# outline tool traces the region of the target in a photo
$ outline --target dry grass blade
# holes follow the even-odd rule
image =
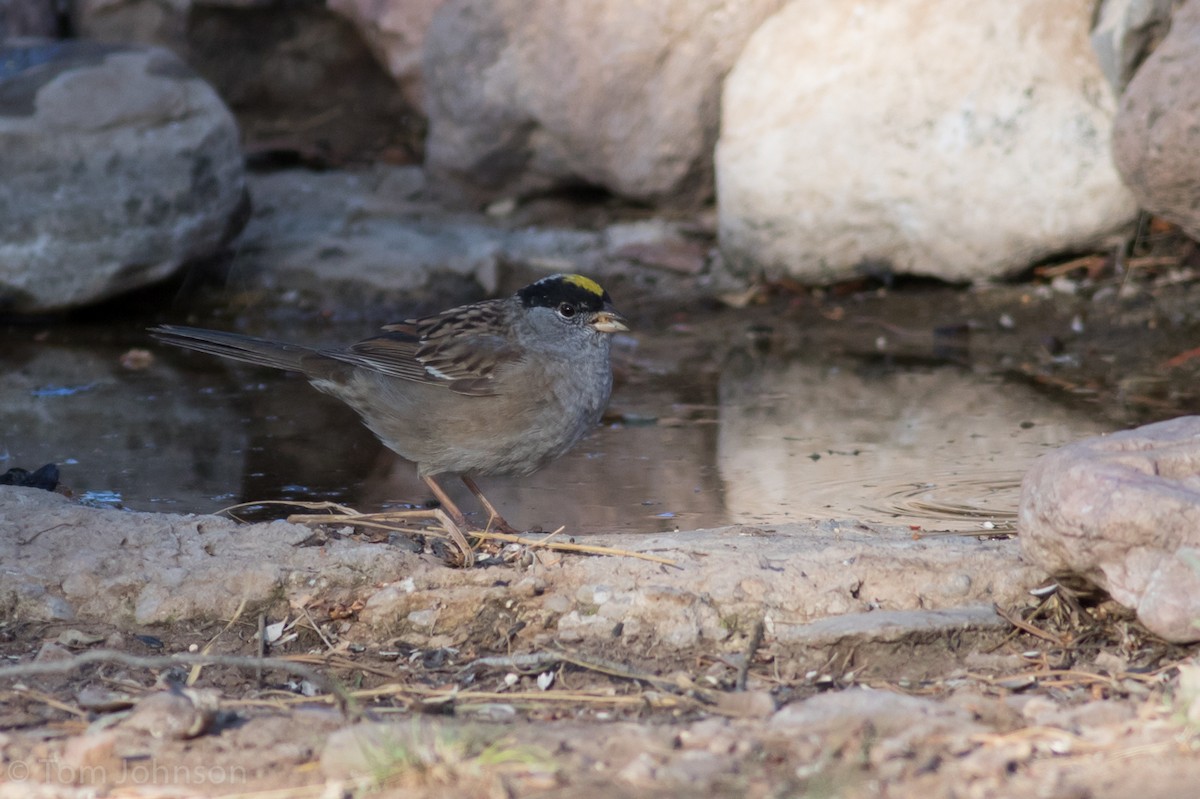
[[[913,532],[912,539],[919,540],[927,538],[948,537],[966,537],[983,538],[1007,536],[1015,535],[1017,531],[1014,523],[1006,522],[999,522],[991,529],[971,530],[922,530]]]
[[[335,523],[405,533],[431,534],[457,541],[455,534],[457,529],[441,511],[396,511],[376,513],[362,513],[346,506],[333,503],[280,503],[319,508],[331,511],[331,515],[302,514],[289,516],[287,521],[304,524],[328,524]],[[615,548],[550,540],[560,533],[561,528],[539,539],[526,536],[484,531],[469,531],[470,537],[478,540],[517,544],[533,548],[542,548],[565,552],[634,558],[679,568],[678,563],[670,559],[639,552]],[[417,518],[432,519],[437,513],[437,519],[449,533],[439,533],[437,529],[426,526],[414,527],[404,522]],[[469,548],[464,540],[459,546]]]
[[[118,651],[101,649],[84,652],[69,659],[0,666],[0,680],[69,673],[82,666],[97,663],[116,663],[131,668],[161,669],[196,664],[244,669],[268,668],[281,670],[307,680],[328,693],[347,716],[357,717],[359,712],[350,694],[335,681],[304,665],[277,658],[263,658],[226,655],[180,654],[161,656],[137,656]]]
[[[245,609],[247,601],[244,596],[240,601],[234,613],[226,625],[214,636],[208,641],[201,651],[202,654],[209,654],[217,640],[235,624],[241,617]],[[195,685],[201,675],[204,665],[200,663],[197,663],[192,666],[185,684],[190,687]]]
[[[1087,671],[1068,669],[1035,669],[1022,672],[993,677],[981,674],[969,673],[969,677],[991,684],[1000,684],[1008,682],[1029,679],[1037,680],[1041,684],[1051,687],[1062,687],[1072,685],[1086,685],[1097,683],[1119,688],[1119,678]]]
[[[1062,637],[1043,630],[1023,620],[1015,614],[1005,610],[998,605],[994,605],[994,609],[997,614],[1015,627],[1027,633],[1060,647],[1065,647],[1069,644]]]
[[[26,687],[20,687],[4,693],[20,696],[31,699],[80,718],[87,718],[88,713],[75,706],[63,702],[43,692]]]
[[[1060,728],[1041,726],[1032,726],[1005,733],[987,733],[971,735],[970,740],[975,743],[994,746],[1021,742],[1055,744],[1069,744],[1072,750],[1077,754],[1082,751],[1097,751],[1099,747],[1080,736]]]
[[[361,672],[387,678],[394,678],[398,676],[397,669],[386,669],[368,664],[361,663],[343,655],[335,654],[295,654],[283,656],[279,659],[291,662],[323,667],[332,669]]]
[[[533,548],[540,547],[557,551],[618,557],[625,557],[649,561],[676,568],[682,568],[676,561],[663,557],[640,552],[609,547],[546,540],[555,533],[554,532],[542,539],[535,539],[524,536],[498,533],[472,533],[472,535],[484,540],[491,540],[522,545]]]
[[[648,684],[659,690],[680,694],[685,692],[706,703],[714,703],[717,692],[706,689],[686,679],[682,682],[663,678],[656,675],[632,671],[623,665],[603,661],[595,658],[588,659],[562,652],[557,653],[563,662],[585,669],[609,676]]]
[[[658,709],[712,705],[714,693],[688,681],[684,683],[630,670],[626,666],[578,656],[559,651],[548,651],[518,658],[483,658],[469,664],[464,670],[526,666],[525,658],[536,658],[537,671],[564,663],[611,677],[630,681],[638,688],[636,693],[618,694],[607,691],[540,690],[536,691],[490,691],[457,687],[438,687],[392,682],[374,687],[346,692],[348,696],[360,701],[399,700],[407,707],[452,704],[459,707],[497,702],[525,706],[570,704],[612,706],[649,706]],[[386,677],[396,677],[395,672],[362,664],[342,655],[299,654],[280,659],[296,663],[319,665],[333,669],[358,670]],[[335,696],[300,696],[281,694],[268,700],[263,694],[254,699],[233,700],[229,705],[279,707],[314,702],[331,702]],[[387,708],[374,707],[371,712],[384,712]],[[639,686],[647,686],[654,690],[642,690]]]
[[[603,694],[591,692],[567,691],[493,691],[430,689],[418,687],[410,690],[428,702],[452,701],[457,705],[480,703],[505,702],[511,704],[583,704],[619,706],[624,705],[645,705],[649,700],[644,694]],[[668,702],[673,706],[678,702]]]
[[[240,509],[272,506],[298,507],[316,511],[324,510],[333,511],[349,511],[353,510],[339,504],[327,501],[274,500],[264,500],[239,503],[216,511],[217,514],[224,514],[240,522],[246,521],[233,512]]]
[[[1093,275],[1097,275],[1107,264],[1109,260],[1108,256],[1099,254],[1089,254],[1061,264],[1036,267],[1033,272],[1040,277],[1055,277],[1068,274],[1077,270],[1084,269]]]
[[[225,508],[220,511],[239,521],[245,521],[232,512],[238,509],[252,507],[275,506],[297,507],[320,511],[326,511],[334,515],[294,514],[287,517],[288,522],[300,524],[326,524],[336,521],[363,527],[370,527],[396,532],[414,532],[444,538],[453,542],[458,549],[462,567],[469,568],[474,565],[474,551],[463,533],[448,515],[440,509],[386,512],[378,514],[363,514],[349,506],[327,501],[314,502],[308,501],[265,500],[253,502],[245,502]],[[441,524],[441,533],[435,528],[424,527],[415,528],[404,525],[397,526],[395,522],[415,519],[434,520]],[[384,519],[389,523],[370,523],[376,517]]]
[[[383,699],[397,699],[403,701],[406,707],[417,705],[428,707],[453,703],[457,708],[499,702],[524,706],[539,706],[572,704],[609,707],[648,706],[658,709],[664,709],[695,706],[700,703],[687,697],[665,692],[621,694],[573,691],[500,691],[460,690],[456,688],[435,688],[391,684],[378,687],[348,692],[348,696],[357,701],[366,702]],[[284,694],[275,699],[262,698],[233,700],[223,703],[230,707],[268,707],[277,709],[295,705],[318,703],[335,703],[338,699],[334,695],[300,696]],[[373,707],[370,712],[374,714],[387,709]]]

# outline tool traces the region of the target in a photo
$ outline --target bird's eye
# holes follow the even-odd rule
[[[572,304],[568,302],[563,302],[558,306],[557,311],[560,316],[565,319],[569,319],[573,317],[577,314],[577,308]]]

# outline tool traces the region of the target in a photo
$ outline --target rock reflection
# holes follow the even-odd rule
[[[955,367],[888,368],[855,361],[824,363],[744,358],[732,362],[721,377],[717,461],[724,483],[727,514],[736,521],[850,517],[869,521],[918,525],[926,529],[980,530],[986,523],[1004,529],[1015,516],[1021,475],[1032,460],[1047,449],[1109,429],[1045,399],[1034,390]]]
[[[650,425],[626,426],[618,424],[599,428],[561,459],[528,477],[490,477],[479,479],[482,490],[511,523],[523,529],[537,526],[548,531],[564,525],[566,534],[615,531],[652,532],[720,525],[725,521],[720,482],[712,467],[712,425],[671,427]],[[415,467],[397,458],[390,472],[370,484],[364,502],[375,506],[392,497],[425,497],[429,493],[416,478]],[[474,499],[454,481],[444,483],[464,510],[475,509]]]

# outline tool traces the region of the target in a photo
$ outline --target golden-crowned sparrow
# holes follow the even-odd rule
[[[349,404],[387,447],[417,464],[418,472],[456,524],[466,527],[466,520],[435,479],[442,474],[457,474],[489,514],[489,526],[512,530],[472,480],[472,475],[528,474],[566,452],[597,424],[611,393],[610,334],[628,329],[623,317],[615,311],[608,293],[592,280],[581,275],[556,274],[522,288],[513,296],[465,305],[438,314],[384,326],[382,333],[345,348],[317,349],[232,333],[179,326],[161,326],[151,329],[153,337],[170,344],[246,362],[304,373],[314,387]]]

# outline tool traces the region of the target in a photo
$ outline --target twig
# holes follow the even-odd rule
[[[519,672],[535,673],[546,670],[563,661],[561,654],[551,652],[540,652],[536,653],[478,658],[460,669],[460,674],[480,668],[491,668],[506,669]]]
[[[981,538],[1005,536],[1013,536],[1016,532],[1016,526],[1014,522],[1006,521],[1000,521],[992,529],[970,530],[922,530],[913,532],[912,539],[917,540],[939,537],[972,537]]]
[[[634,672],[623,665],[595,659],[587,659],[561,651],[546,651],[542,652],[515,655],[479,658],[461,668],[460,673],[479,667],[502,668],[517,671],[540,671],[559,663],[565,663],[591,671],[622,679],[644,682],[661,689],[677,691],[680,687],[671,681],[649,674]]]
[[[294,662],[321,666],[327,668],[361,672],[391,679],[397,678],[398,674],[397,669],[387,669],[356,661],[337,653],[315,654],[303,654],[284,655],[282,659]]]
[[[762,643],[765,629],[765,621],[761,619],[755,622],[743,661],[739,667],[735,684],[737,690],[742,691],[746,690],[749,671],[753,660]]]
[[[247,603],[246,597],[243,597],[240,602],[231,618],[225,626],[215,635],[211,638],[201,650],[201,654],[209,654],[216,641],[237,622],[244,611]],[[196,683],[201,675],[203,668],[203,664],[194,664],[186,681],[186,686],[191,687]]]
[[[255,658],[258,664],[255,668],[256,687],[261,690],[263,686],[263,675],[261,663],[266,657],[266,630],[265,613],[259,612],[257,622],[256,651]]]
[[[326,646],[328,650],[333,650],[334,646],[319,627],[306,606],[301,606],[300,609],[312,628],[318,635]]]
[[[713,692],[696,685],[682,685],[672,680],[664,679],[655,675],[635,672],[622,665],[597,659],[586,660],[581,657],[562,652],[558,656],[566,663],[595,672],[619,678],[646,683],[660,690],[676,693],[690,692],[707,704],[714,704]]]
[[[1014,674],[1006,674],[994,677],[986,675],[968,672],[968,677],[992,684],[1000,684],[1016,680],[1031,679],[1046,685],[1057,684],[1069,685],[1075,683],[1102,683],[1114,688],[1119,688],[1119,679],[1096,673],[1072,669],[1050,669],[1038,670],[1034,669]],[[1058,678],[1051,681],[1047,678]]]
[[[20,546],[24,546],[31,543],[44,533],[54,530],[58,528],[67,526],[67,523],[59,523],[47,528],[42,529],[33,534],[29,538],[23,539],[17,539],[16,543]]]
[[[640,694],[618,694],[564,691],[486,691],[433,688],[422,686],[403,686],[392,684],[375,688],[351,691],[349,695],[356,700],[374,700],[384,698],[399,698],[428,706],[439,703],[453,703],[460,706],[501,701],[514,704],[555,705],[570,703],[601,705],[651,705],[657,707],[675,707],[695,699],[666,693],[653,698]],[[329,696],[301,697],[289,694],[276,701],[257,699],[230,700],[230,707],[276,707],[283,705],[328,701]],[[389,712],[387,708],[374,708],[373,713]]]
[[[85,652],[66,660],[0,666],[0,680],[67,673],[86,665],[97,663],[115,663],[132,668],[158,669],[181,665],[199,664],[209,666],[221,666],[242,669],[268,668],[281,670],[310,681],[334,696],[340,709],[348,718],[357,719],[361,712],[352,696],[334,680],[306,666],[283,659],[222,655],[184,653],[166,656],[137,656],[111,650],[102,649]]]

